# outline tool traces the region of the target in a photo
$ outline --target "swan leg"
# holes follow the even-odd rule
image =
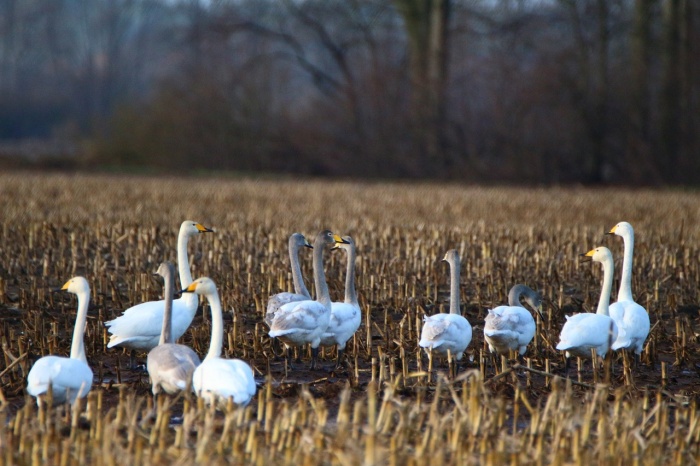
[[[294,370],[293,357],[293,348],[290,346],[285,344],[285,349],[286,357],[285,361],[289,370]]]
[[[284,348],[282,348],[280,341],[276,338],[272,338],[271,341],[271,350],[273,355],[276,360],[281,357],[285,355]],[[282,351],[281,353],[279,352]]]
[[[158,397],[159,391],[154,391],[153,396],[153,409],[152,414],[154,419],[157,419],[158,407]]]
[[[310,369],[312,370],[316,369],[317,360],[319,351],[318,347],[311,349],[312,355],[312,359]]]
[[[337,369],[341,368],[344,364],[343,357],[344,353],[344,349],[338,349],[337,352],[337,357],[335,369]]]

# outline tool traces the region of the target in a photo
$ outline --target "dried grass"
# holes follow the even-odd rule
[[[5,359],[0,364],[0,456],[5,464],[175,464],[244,462],[248,464],[384,464],[544,463],[690,464],[699,456],[700,425],[697,405],[700,197],[697,193],[616,190],[482,188],[402,183],[393,184],[276,180],[15,174],[0,175],[0,329]],[[147,384],[121,369],[119,352],[107,351],[103,323],[134,303],[157,298],[162,287],[149,276],[163,259],[173,259],[178,224],[187,217],[216,228],[217,233],[191,242],[193,276],[209,275],[217,282],[226,313],[225,355],[250,361],[262,385],[251,407],[216,413],[193,398],[163,401],[154,418]],[[357,283],[364,324],[347,347],[349,370],[340,373],[294,371],[286,378],[261,321],[268,294],[292,287],[286,254],[287,236],[295,230],[310,235],[325,227],[353,236],[358,246]],[[600,288],[601,271],[577,262],[577,255],[601,244],[609,246],[620,265],[622,241],[602,234],[620,220],[631,221],[637,232],[633,289],[638,301],[648,309],[654,326],[636,373],[621,356],[612,362],[613,377],[601,367],[595,375],[587,362],[571,384],[551,375],[562,373],[562,358],[554,349],[565,314],[594,309]],[[94,290],[85,342],[97,383],[87,400],[73,409],[39,410],[23,393],[25,376],[32,361],[43,354],[67,354],[75,310],[74,300],[47,292],[74,274],[86,275]],[[505,302],[509,286],[522,281],[545,294],[545,318],[521,368],[488,355],[481,331],[486,308]],[[448,272],[439,260],[449,248],[458,248],[462,257],[462,311],[476,329],[466,368],[422,355],[416,348],[422,315],[447,310]],[[182,339],[202,355],[208,346],[210,323],[206,311]],[[332,295],[342,296],[343,255],[328,254],[327,267]],[[325,362],[330,368],[335,350],[325,349]],[[310,260],[303,259],[304,274],[311,277]],[[182,415],[182,424],[171,425],[170,417]]]

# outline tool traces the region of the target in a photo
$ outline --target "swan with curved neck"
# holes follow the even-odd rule
[[[158,345],[161,333],[165,305],[164,300],[141,303],[125,310],[121,316],[104,324],[111,335],[107,348],[119,346],[132,349],[131,362],[133,367],[133,358],[135,350],[149,351]],[[182,223],[178,235],[178,246],[177,250],[180,279],[183,288],[192,283],[192,279],[189,266],[187,248],[188,241],[190,237],[213,231],[196,222],[187,220]],[[197,297],[191,294],[187,294],[173,301],[172,314],[172,331],[174,340],[180,338],[185,332],[191,323],[197,310],[198,302]]]
[[[274,316],[281,306],[288,303],[302,301],[311,299],[310,294],[304,282],[299,261],[299,250],[305,247],[314,248],[301,233],[294,233],[289,237],[288,246],[288,250],[291,264],[294,292],[281,292],[269,297],[265,319],[265,321],[269,327],[274,319]]]
[[[41,405],[41,400],[51,385],[54,403],[62,403],[68,401],[72,404],[79,398],[85,397],[90,391],[93,379],[93,373],[87,363],[84,342],[84,335],[90,296],[90,288],[86,279],[78,276],[67,281],[59,291],[67,291],[77,295],[78,301],[78,308],[69,358],[51,355],[43,357],[36,361],[29,373],[27,379],[27,392],[37,398],[37,404]]]
[[[593,261],[602,263],[604,274],[602,289],[596,313],[580,313],[570,317],[566,316],[567,320],[560,334],[560,341],[555,348],[566,352],[568,370],[568,357],[573,356],[587,358],[591,358],[591,349],[595,349],[598,356],[604,358],[609,349],[617,349],[614,344],[618,335],[618,329],[614,321],[609,315],[609,304],[614,266],[612,255],[606,247],[599,247],[581,255],[583,261]]]
[[[457,250],[453,249],[448,251],[442,260],[449,263],[451,276],[450,309],[450,314],[436,314],[432,316],[425,316],[419,346],[445,355],[449,352],[459,361],[462,357],[472,338],[472,328],[469,322],[460,314],[460,260]]]
[[[355,270],[356,252],[354,240],[349,236],[343,236],[344,243],[336,243],[333,249],[342,249],[346,251],[347,255],[347,262],[345,286],[345,295],[344,302],[332,302],[331,307],[331,313],[328,326],[321,340],[321,346],[327,346],[337,345],[337,356],[336,367],[340,366],[345,348],[348,340],[353,336],[359,327],[361,322],[361,312],[357,297],[355,285]]]
[[[219,407],[225,407],[230,398],[237,405],[247,405],[256,392],[256,388],[253,371],[247,363],[239,359],[223,359],[221,356],[224,332],[221,302],[214,282],[209,277],[200,277],[181,292],[205,296],[210,306],[212,321],[210,349],[203,361],[195,370],[192,376],[192,385],[197,396],[203,398],[207,404],[214,404]]]
[[[309,343],[312,349],[312,358],[311,369],[315,369],[318,353],[318,347],[330,321],[331,309],[331,301],[323,267],[323,252],[326,247],[346,242],[341,238],[327,229],[318,233],[313,244],[313,265],[314,279],[317,296],[316,300],[309,300],[288,303],[280,307],[274,318],[270,327],[269,336],[273,338],[279,338],[287,347],[287,354],[290,355],[289,346],[300,346]]]
[[[511,287],[508,298],[509,306],[500,306],[488,311],[485,321],[484,330],[484,337],[489,346],[490,351],[500,354],[507,354],[511,351],[518,351],[519,355],[523,355],[536,332],[536,323],[530,312],[521,305],[519,297],[523,296],[526,302],[541,316],[542,297],[536,292],[522,283]]]
[[[622,274],[617,302],[610,306],[610,315],[621,331],[616,342],[617,348],[634,351],[635,355],[635,363],[637,363],[650,329],[650,322],[649,315],[645,308],[634,301],[631,288],[634,245],[634,228],[627,222],[620,222],[607,233],[623,237],[624,251]]]
[[[147,368],[152,386],[152,391],[155,398],[162,391],[172,395],[184,390],[191,382],[193,372],[200,363],[200,358],[192,349],[184,345],[176,344],[171,331],[172,323],[172,311],[174,287],[174,266],[169,262],[162,262],[156,273],[164,279],[164,308],[162,328],[159,344],[148,353],[147,360]]]

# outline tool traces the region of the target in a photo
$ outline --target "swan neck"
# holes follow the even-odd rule
[[[451,261],[450,264],[451,280],[450,293],[450,314],[460,314],[460,264],[458,261],[454,262]]]
[[[325,306],[330,309],[331,303],[328,287],[326,281],[323,263],[323,254],[325,247],[325,242],[316,240],[314,245],[313,258],[313,265],[314,281],[317,297],[317,301],[321,303]]]
[[[178,235],[177,250],[178,269],[181,287],[183,289],[189,286],[193,281],[190,269],[188,255],[188,244],[189,234],[182,227]]]
[[[304,282],[302,275],[299,259],[299,255],[300,247],[291,243],[289,246],[289,253],[292,272],[292,275],[295,293],[310,297],[310,294]]]
[[[520,298],[522,294],[526,291],[524,285],[517,285],[512,287],[508,295],[508,302],[509,306],[514,307],[523,307],[520,302]]]
[[[90,291],[88,290],[77,293],[78,304],[78,308],[72,341],[70,357],[73,359],[77,359],[87,364],[87,361],[84,344],[84,335],[88,309],[90,298]]]
[[[612,287],[614,268],[614,263],[611,256],[605,258],[602,263],[604,272],[603,284],[596,314],[598,314],[609,316],[609,304]]]
[[[345,303],[354,304],[358,304],[355,283],[355,265],[356,255],[355,248],[351,246],[351,247],[347,249],[347,260],[348,260],[346,272],[345,291]]]
[[[210,347],[205,359],[216,358],[220,357],[222,350],[224,328],[223,330],[223,321],[221,304],[218,293],[214,292],[213,294],[207,294],[206,296],[210,306],[212,321],[212,331]]]
[[[632,293],[631,289],[632,271],[634,247],[634,237],[633,233],[627,233],[623,236],[624,246],[624,253],[620,286],[618,293],[618,301],[633,301]]]
[[[172,312],[173,302],[174,280],[174,276],[169,273],[164,278],[164,308],[162,329],[159,344],[160,345],[167,343],[174,343],[172,332]]]

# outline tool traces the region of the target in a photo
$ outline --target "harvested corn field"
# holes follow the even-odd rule
[[[0,329],[4,353],[0,366],[1,400],[0,456],[5,464],[172,464],[245,462],[252,464],[390,464],[539,463],[682,464],[695,462],[700,452],[699,375],[700,195],[694,192],[569,189],[478,188],[449,185],[191,177],[171,178],[12,173],[0,175]],[[189,260],[193,277],[208,276],[216,283],[224,315],[223,357],[244,359],[253,368],[258,392],[246,408],[229,405],[219,412],[193,395],[160,398],[154,410],[147,373],[129,368],[129,354],[118,348],[106,349],[109,336],[104,324],[135,304],[160,299],[164,287],[152,274],[163,260],[176,261],[178,226],[188,218],[216,230],[189,242]],[[360,328],[345,349],[345,366],[335,370],[335,348],[322,348],[317,369],[309,370],[310,350],[301,347],[293,369],[285,362],[280,345],[269,338],[264,320],[268,296],[293,288],[287,249],[288,235],[299,231],[311,239],[324,228],[352,237],[357,247],[356,284],[362,316]],[[575,361],[566,376],[563,353],[555,349],[566,315],[595,311],[601,291],[602,271],[598,264],[579,263],[579,255],[597,246],[607,246],[615,257],[614,302],[622,263],[622,239],[603,235],[622,219],[634,225],[636,236],[632,288],[636,301],[648,310],[652,326],[638,364],[618,351],[603,362]],[[26,392],[26,377],[35,359],[50,354],[67,356],[78,306],[73,295],[50,293],[76,274],[86,277],[92,291],[85,333],[85,351],[95,379],[89,396],[72,406],[40,407]],[[509,288],[516,283],[525,283],[544,297],[535,337],[523,358],[492,356],[482,334],[487,310],[506,303]],[[440,260],[450,248],[461,255],[460,312],[473,326],[473,337],[461,362],[427,354],[417,346],[424,316],[449,311],[449,268]],[[206,299],[181,341],[203,357],[209,347],[212,323]],[[342,302],[346,256],[339,251],[325,252],[324,263],[332,300]],[[313,296],[311,254],[301,252],[301,269]]]

